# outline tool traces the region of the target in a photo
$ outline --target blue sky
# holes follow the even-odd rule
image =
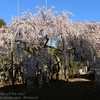
[[[61,12],[64,9],[69,11],[73,13],[76,16],[69,16],[72,20],[78,22],[86,20],[91,21],[89,22],[96,21],[100,21],[100,0],[47,0],[48,2],[48,8],[52,7],[50,6],[55,6],[55,9],[53,10],[57,10]],[[0,19],[3,19],[7,24],[11,21],[12,15],[16,16],[18,15],[17,4],[17,0],[0,0]],[[46,0],[19,0],[20,2],[20,13],[21,13],[27,10],[27,9],[31,9],[30,10],[34,15],[37,11],[36,6],[43,6],[47,5],[45,3]]]

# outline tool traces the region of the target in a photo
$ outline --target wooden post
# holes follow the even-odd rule
[[[13,70],[13,40],[11,40],[11,65],[12,77],[12,92],[14,92],[14,80],[13,73],[14,75]]]
[[[63,74],[64,79],[68,81],[68,67],[67,69],[68,65],[67,67],[68,61],[65,61],[69,59],[68,58],[65,51],[65,42],[64,38],[62,38],[63,46],[63,59],[62,57],[63,61],[63,72],[64,76]],[[67,58],[67,59],[66,60],[66,58]]]
[[[66,78],[66,64],[65,61],[66,63],[65,59],[66,61],[65,54],[65,49],[64,51],[65,47],[65,43],[64,38],[62,38],[63,46],[63,64],[64,76],[65,80]]]
[[[48,1],[46,0],[46,12],[48,8]]]

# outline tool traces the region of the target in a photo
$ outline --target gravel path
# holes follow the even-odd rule
[[[69,82],[81,82],[92,81],[84,78],[71,78],[70,77]]]

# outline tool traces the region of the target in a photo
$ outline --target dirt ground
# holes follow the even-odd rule
[[[94,87],[94,81],[91,81],[87,79],[81,78],[72,78],[74,79],[69,79],[69,82],[63,81],[53,81],[51,85],[49,84],[45,84],[41,89],[36,87],[25,88],[27,87],[24,85],[18,84],[20,85],[15,85],[15,91],[13,92],[18,93],[23,93],[23,95],[20,95],[20,99],[17,100],[26,100],[24,99],[29,100],[100,100],[100,86]],[[1,87],[0,90],[0,91],[4,93],[8,93],[11,92],[12,86],[8,85],[10,86]]]

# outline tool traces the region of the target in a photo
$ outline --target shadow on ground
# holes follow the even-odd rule
[[[20,94],[20,99],[17,100],[37,100],[35,99],[40,100],[84,100],[82,99],[87,100],[100,100],[100,86],[99,86],[95,88],[94,86],[94,82],[92,81],[77,81],[73,82],[59,81],[53,81],[51,85],[46,84],[44,87],[43,85],[41,89],[40,89],[36,87],[34,87],[26,88],[25,85],[15,85],[15,91],[13,92],[18,93],[25,93],[21,95]],[[11,92],[12,88],[12,86],[8,86],[0,88],[0,92],[1,90],[3,93],[7,93]]]

